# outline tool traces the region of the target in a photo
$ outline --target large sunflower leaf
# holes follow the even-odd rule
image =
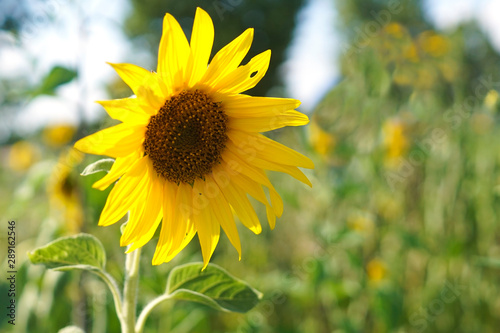
[[[216,265],[210,264],[202,272],[203,263],[193,263],[175,267],[169,275],[167,285],[167,293],[171,295],[171,298],[196,302],[204,304],[218,310],[243,313],[248,311],[254,307],[262,296],[262,294],[248,285],[247,283],[236,278],[220,267]]]
[[[104,248],[101,242],[95,237],[89,234],[82,233],[74,236],[60,238],[42,247],[36,249],[28,254],[29,258],[33,264],[40,264],[44,265],[48,268],[62,271],[74,269],[80,269],[94,271],[103,271],[106,261],[106,256]]]

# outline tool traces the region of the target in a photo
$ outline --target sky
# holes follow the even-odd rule
[[[129,50],[126,38],[120,30],[122,20],[129,9],[127,1],[87,0],[84,6],[78,7],[74,5],[82,2],[73,2],[69,5],[67,0],[48,0],[44,1],[28,0],[37,14],[29,16],[20,35],[20,44],[6,33],[0,35],[0,76],[8,78],[18,76],[23,72],[31,83],[36,83],[56,65],[62,65],[71,68],[78,68],[80,78],[60,87],[56,96],[40,96],[22,106],[13,121],[21,135],[38,129],[48,124],[60,123],[77,125],[82,117],[88,121],[95,121],[104,115],[105,111],[93,101],[108,99],[104,88],[106,83],[116,77],[115,71],[105,62],[120,62]]]
[[[332,0],[309,0],[308,5],[299,12],[298,19],[299,24],[295,29],[293,41],[288,51],[288,59],[284,65],[284,79],[291,97],[301,100],[303,112],[310,110],[330,88],[338,78],[339,72],[336,62],[340,54],[341,36],[335,30],[334,24],[336,15]]]
[[[124,60],[131,47],[120,29],[122,20],[130,9],[127,1],[88,0],[79,8],[67,4],[67,0],[49,0],[43,1],[29,0],[38,16],[27,21],[26,29],[21,36],[21,44],[16,43],[12,36],[0,33],[0,77],[12,77],[24,72],[32,82],[36,82],[57,63],[71,67],[78,66],[80,78],[60,88],[57,96],[42,96],[26,103],[16,115],[14,121],[20,134],[32,132],[48,124],[61,123],[77,124],[82,117],[88,121],[96,121],[105,114],[104,110],[93,101],[106,99],[105,85],[117,76],[106,62],[119,62]],[[336,12],[332,0],[308,0],[306,5],[298,14],[299,25],[295,28],[293,41],[288,51],[288,60],[281,66],[289,95],[302,101],[301,111],[309,113],[339,77],[339,70],[337,65],[342,37],[335,29]],[[425,4],[426,14],[439,30],[451,30],[464,20],[477,19],[496,48],[500,51],[500,20],[496,17],[500,11],[500,0],[427,0]]]
[[[498,17],[500,13],[500,0],[425,0],[425,9],[429,19],[433,22],[437,29],[444,30],[452,30],[461,22],[469,20],[476,19],[483,30],[489,37],[496,50],[500,51],[500,21]]]

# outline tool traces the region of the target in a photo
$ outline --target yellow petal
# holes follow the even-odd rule
[[[247,150],[251,154],[255,154],[259,157],[268,161],[282,164],[295,166],[312,169],[314,168],[313,162],[307,157],[283,145],[260,134],[247,133],[242,131],[231,130],[227,132],[228,137],[237,147],[241,146],[242,150]]]
[[[231,243],[237,251],[239,256],[239,260],[241,260],[241,244],[238,232],[231,209],[228,202],[224,197],[217,184],[210,174],[206,177],[205,188],[205,193],[211,194],[211,203],[209,207],[212,211],[213,215],[220,225],[226,234]]]
[[[147,114],[152,115],[156,114],[160,108],[164,105],[167,95],[165,95],[166,88],[162,88],[165,84],[163,83],[162,78],[155,74],[145,79],[142,86],[138,88],[136,93],[139,107],[141,107]]]
[[[165,215],[172,211],[171,220],[164,220],[159,240],[153,261],[153,265],[157,265],[163,262],[168,262],[190,242],[195,233],[194,225],[191,221],[192,209],[192,190],[191,186],[183,183],[176,185],[167,181],[166,180],[163,204],[164,215],[168,218],[171,215]],[[171,196],[175,193],[175,197]]]
[[[190,55],[190,47],[183,31],[179,24],[172,15],[167,13],[164,18],[163,23],[163,30],[162,37],[160,42],[158,58],[158,64],[157,71],[165,81],[167,85],[174,91],[181,88],[184,84],[184,76],[188,59]]]
[[[312,185],[306,176],[298,168],[294,166],[284,165],[277,163],[267,161],[255,156],[250,155],[245,153],[241,150],[237,149],[234,145],[226,145],[227,149],[233,153],[246,162],[258,168],[286,173],[309,186],[312,187]]]
[[[193,197],[193,210],[191,216],[195,227],[197,231],[203,257],[204,265],[202,269],[206,268],[215,249],[220,237],[220,225],[218,221],[212,218],[210,206],[213,204],[206,194],[203,188],[203,184],[199,184],[201,181],[196,181],[194,185],[192,193]]]
[[[96,102],[103,106],[110,117],[117,120],[127,123],[131,125],[136,124],[146,124],[149,120],[150,115],[144,112],[139,106],[136,98],[123,98],[125,99],[120,99],[105,101],[98,101]]]
[[[256,163],[258,166],[268,170],[281,172],[289,174],[289,175],[312,188],[312,184],[307,177],[301,170],[294,166],[283,165],[281,164],[270,162],[263,160],[257,160]]]
[[[174,213],[175,202],[178,186],[165,180],[163,190],[163,200],[162,204],[163,206],[163,218],[159,240],[156,249],[154,257],[153,262],[159,258],[165,258],[172,244],[172,228],[176,226],[173,221]],[[158,260],[157,265],[165,261],[163,260]]]
[[[140,202],[145,200],[147,195],[146,189],[150,181],[149,177],[147,175],[147,157],[143,157],[137,161],[131,168],[117,183],[110,193],[102,212],[98,224],[101,226],[105,226],[113,224],[123,217],[134,205],[134,203]]]
[[[227,183],[221,183],[219,179],[215,178],[215,182],[216,181],[226,200],[227,200],[238,216],[243,225],[244,225],[256,234],[259,234],[262,230],[260,223],[254,209],[251,204],[243,190],[240,189],[232,184],[231,182]]]
[[[228,168],[232,170],[235,174],[241,173],[259,183],[268,186],[272,186],[269,180],[265,174],[262,170],[255,167],[246,162],[243,158],[233,152],[237,148],[234,148],[232,144],[226,145],[227,149],[222,153],[222,158]]]
[[[122,63],[118,64],[108,63],[110,65],[114,68],[117,73],[122,79],[132,90],[136,95],[138,90],[143,84],[144,80],[153,74],[151,72],[138,66],[131,64]]]
[[[283,210],[283,204],[281,198],[275,189],[262,169],[251,165],[244,160],[239,156],[231,151],[234,147],[231,149],[226,149],[222,155],[222,159],[223,159],[227,168],[229,175],[234,174],[238,174],[240,173],[256,182],[265,186],[269,189],[271,201],[271,203],[275,212],[276,216],[281,217]]]
[[[128,124],[123,123],[118,125],[105,129],[79,140],[75,144],[75,148],[82,152],[99,155],[105,155],[116,158],[117,157],[124,157],[131,154],[136,151],[143,151],[143,145],[146,129],[144,125],[131,126]]]
[[[130,248],[126,251],[126,253],[130,253],[146,244],[151,240],[155,233],[162,219],[162,210],[159,210],[156,217],[154,220],[153,219],[146,230],[143,234],[139,235],[132,240]]]
[[[91,187],[101,190],[101,191],[105,189],[111,184],[124,174],[140,157],[140,152],[134,152],[129,155],[124,157],[118,157],[113,164],[108,174],[98,181]]]
[[[130,210],[124,232],[130,233],[130,230],[134,228],[140,221],[145,209],[147,203],[147,199],[148,195],[146,194],[143,200],[138,201],[134,203]],[[124,243],[124,238],[122,234],[122,236],[120,239],[120,246],[125,246],[129,244],[125,242]],[[144,192],[148,193],[147,190]]]
[[[271,201],[271,204],[277,217],[281,217],[283,212],[284,207],[283,206],[283,202],[280,196],[277,191],[274,190],[274,188],[269,188],[268,187]]]
[[[296,109],[300,105],[300,101],[294,99],[284,98],[256,97],[240,94],[236,95],[232,95],[213,93],[215,101],[221,100],[224,111],[229,117],[236,118],[265,117],[273,117],[278,116],[287,111]]]
[[[241,174],[235,174],[228,170],[228,174],[230,174],[231,181],[237,186],[241,189],[260,202],[266,206],[266,209],[268,221],[272,229],[274,227],[276,219],[276,213],[272,206],[269,204],[264,191],[260,184],[245,176]],[[228,168],[227,165],[223,165],[224,168]]]
[[[265,117],[237,118],[230,118],[228,124],[229,128],[249,132],[264,132],[288,126],[298,126],[305,125],[310,121],[306,115],[296,111],[287,111],[275,116]]]
[[[186,230],[185,235],[180,245],[176,248],[171,248],[167,256],[164,260],[164,262],[168,262],[172,260],[181,250],[185,248],[187,244],[189,244],[196,233],[197,232],[195,227],[191,220],[188,220],[185,226]]]
[[[267,71],[270,61],[271,51],[267,50],[252,58],[248,64],[239,67],[227,75],[218,82],[214,89],[222,93],[238,94],[254,87],[260,81]]]
[[[120,240],[120,245],[123,246],[127,245],[133,242],[135,244],[126,253],[130,252],[148,242],[154,234],[156,229],[158,226],[161,219],[160,215],[163,201],[163,181],[157,176],[150,159],[147,164],[148,172],[148,176],[151,179],[149,185],[146,189],[148,196],[146,200],[146,204],[139,219],[133,222],[129,220]]]
[[[266,206],[266,213],[269,225],[271,230],[272,230],[275,228],[276,222],[276,216],[274,212],[270,206]]]
[[[241,174],[231,174],[229,169],[227,174],[230,174],[230,178],[234,185],[238,186],[238,187],[246,192],[251,196],[257,200],[265,205],[268,205],[268,202],[265,193],[260,184],[249,178]],[[223,165],[223,168],[230,168],[226,165]]]
[[[191,87],[202,78],[206,71],[213,44],[214,36],[214,28],[212,20],[208,14],[202,9],[198,7],[196,11],[190,43],[191,49],[191,55],[190,72],[185,76],[189,78],[189,86]]]
[[[202,81],[209,86],[212,86],[229,73],[236,69],[249,51],[253,39],[254,31],[251,27],[250,29],[248,29],[230,43],[228,44],[217,53],[212,60],[206,72],[201,81]]]

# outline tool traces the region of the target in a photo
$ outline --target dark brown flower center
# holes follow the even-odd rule
[[[153,162],[154,168],[159,175],[172,182],[192,183],[196,178],[201,178],[206,174],[210,173],[215,164],[220,163],[221,155],[227,140],[226,130],[228,117],[223,111],[220,103],[213,102],[208,95],[200,91],[195,91],[184,91],[166,101],[157,114],[151,117],[146,131],[144,144],[145,152]]]

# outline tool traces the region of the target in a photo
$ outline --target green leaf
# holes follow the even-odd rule
[[[91,235],[82,233],[71,237],[66,237],[60,238],[42,247],[40,247],[28,254],[29,258],[33,264],[42,264],[51,269],[62,271],[74,269],[80,269],[94,271],[99,271],[103,270],[106,262],[106,257],[104,248],[102,244],[98,239]]]
[[[114,162],[114,159],[101,159],[89,165],[85,168],[81,174],[83,176],[85,176],[97,173],[103,171],[109,172]]]
[[[32,97],[40,95],[55,95],[55,89],[60,86],[73,80],[77,75],[76,71],[65,67],[59,66],[54,66],[51,70],[42,80],[42,81],[38,88],[32,93]]]
[[[175,267],[168,277],[167,288],[167,293],[171,295],[171,298],[196,302],[204,304],[221,311],[239,312],[243,313],[248,311],[254,307],[262,296],[262,294],[244,282],[232,276],[222,268],[216,265],[210,264],[202,272],[203,263],[193,263]]]

